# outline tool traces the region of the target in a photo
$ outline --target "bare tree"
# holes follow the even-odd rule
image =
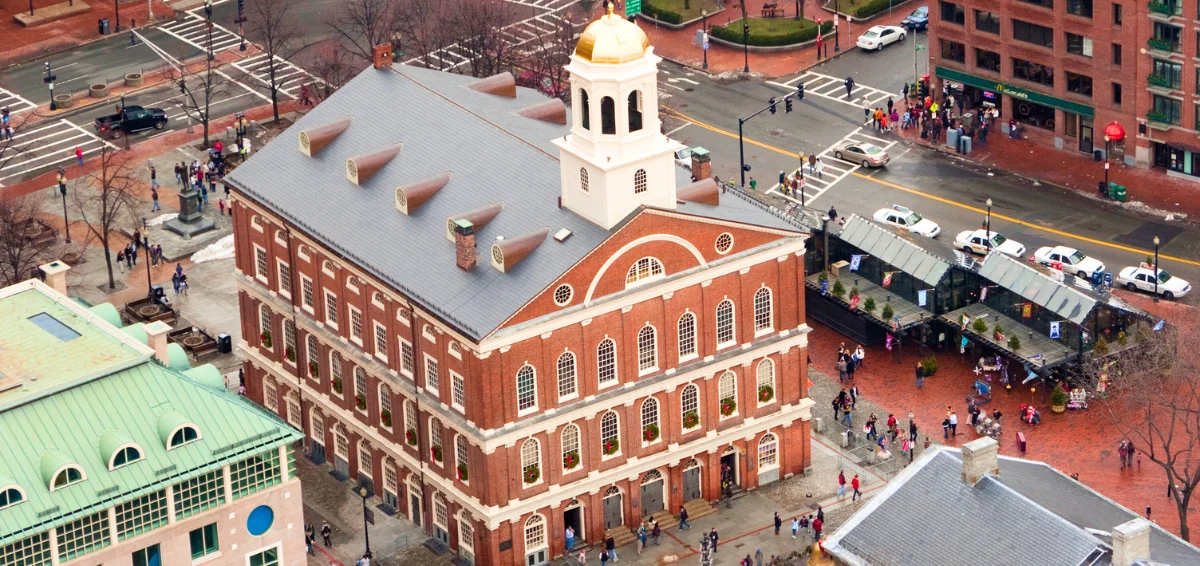
[[[461,36],[452,23],[453,7],[447,2],[430,2],[426,0],[397,0],[396,24],[405,52],[414,57],[420,57],[422,65],[428,68],[444,69],[446,63],[439,57],[434,54],[453,43],[455,39]]]
[[[359,69],[353,62],[351,56],[335,42],[325,42],[315,49],[316,55],[309,66],[309,71],[320,80],[314,83],[314,96],[319,100],[326,98],[356,75]]]
[[[1190,541],[1188,522],[1189,506],[1200,480],[1200,315],[1196,311],[1180,309],[1180,315],[1172,325],[1155,332],[1140,326],[1136,336],[1121,341],[1136,341],[1133,347],[1124,349],[1102,358],[1094,357],[1084,364],[1085,374],[1093,377],[1093,385],[1109,418],[1122,435],[1134,443],[1134,447],[1163,471],[1168,487],[1168,496],[1174,504],[1180,520],[1180,537]]]
[[[535,88],[551,97],[567,100],[570,92],[569,75],[565,68],[570,62],[570,58],[575,46],[575,26],[569,19],[563,17],[550,33],[543,34],[522,45],[520,61],[521,72],[518,79],[521,86]]]
[[[304,44],[302,31],[298,26],[291,10],[292,2],[288,0],[256,0],[249,4],[248,24],[252,34],[258,38],[266,57],[265,69],[269,93],[272,104],[274,121],[279,122],[278,94],[286,81],[282,81],[280,76],[288,65],[287,60],[312,44]]]
[[[397,0],[347,0],[340,3],[334,15],[326,22],[338,38],[340,44],[352,54],[362,60],[370,62],[373,58],[373,47],[391,41],[393,34],[400,29],[398,19],[400,8]],[[425,25],[436,25],[436,22],[424,22]],[[439,4],[439,2],[425,1],[429,4]]]
[[[30,230],[36,230],[40,227],[37,222],[39,207],[32,197],[23,196],[10,198],[0,198],[0,282],[5,286],[11,285],[28,278],[30,274],[45,258],[44,250],[30,235]]]
[[[75,206],[90,235],[103,246],[110,291],[115,289],[111,249],[113,243],[113,233],[128,215],[128,211],[138,202],[133,192],[137,182],[134,170],[130,165],[130,155],[103,145],[100,156],[100,170],[77,181],[73,196]]]
[[[512,71],[516,65],[517,53],[516,44],[509,33],[501,29],[501,23],[513,20],[513,5],[505,0],[476,0],[472,1],[460,0],[455,6],[452,17],[453,28],[461,34],[456,54],[466,58],[466,62],[455,67],[455,72],[470,72],[473,77],[487,77],[507,71]]]
[[[213,66],[213,58],[209,58],[202,70],[194,70],[186,64],[176,65],[169,63],[164,65],[163,74],[179,91],[180,107],[190,119],[200,123],[203,129],[203,146],[208,148],[211,117],[210,105],[226,94],[229,77]]]

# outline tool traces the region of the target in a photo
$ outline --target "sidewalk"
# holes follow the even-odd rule
[[[697,30],[701,29],[703,23],[698,21],[678,31],[656,26],[654,22],[643,19],[637,23],[647,34],[656,54],[670,60],[698,69],[703,66],[703,49],[694,43]],[[748,57],[750,72],[772,78],[796,73],[818,62],[815,43],[802,49],[764,53],[749,52]],[[865,23],[843,22],[839,42],[843,53],[853,48],[859,34],[874,25],[898,25],[919,3],[913,2],[895,8],[890,16],[885,12]],[[747,59],[742,50],[726,47],[712,42],[708,54],[709,74],[741,73]],[[740,9],[734,0],[725,0],[724,11],[708,18],[709,26],[724,25],[741,17]],[[832,20],[834,14],[821,8],[825,0],[804,0],[802,11],[806,19],[821,18],[826,21]],[[766,0],[746,0],[747,13],[752,17],[757,16]],[[795,2],[780,2],[788,19],[795,16]],[[833,37],[828,37],[826,55],[836,56]]]
[[[110,23],[110,31],[115,31],[117,20],[113,1],[107,0],[72,0],[76,3],[89,4],[91,10],[63,19],[29,28],[22,26],[13,19],[14,13],[28,13],[29,0],[0,0],[0,68],[40,54],[59,51],[102,38],[98,33],[98,19],[107,18]],[[153,22],[146,21],[148,14],[147,1],[125,1],[118,3],[121,10],[121,31],[126,32],[132,18],[140,28]],[[156,21],[173,16],[175,12],[161,0],[151,0],[151,4]],[[61,3],[67,0],[33,0],[34,10]]]
[[[976,138],[972,153],[962,157],[987,167],[1005,171],[1042,182],[1064,187],[1097,196],[1097,183],[1104,180],[1103,163],[1095,162],[1090,155],[1068,149],[1059,150],[1024,139],[1013,139],[1001,132],[1001,122],[997,121],[985,144],[979,145]],[[1114,161],[1109,171],[1109,180],[1128,187],[1129,201],[1124,206],[1145,212],[1163,211],[1169,213],[1186,215],[1189,219],[1200,220],[1200,183],[1169,177],[1162,168],[1146,169],[1125,166]],[[914,128],[895,131],[909,143],[932,146],[929,141],[920,139],[920,129]],[[946,146],[944,134],[935,149],[948,153],[954,153],[954,148]],[[1021,130],[1028,129],[1029,125],[1021,124]]]

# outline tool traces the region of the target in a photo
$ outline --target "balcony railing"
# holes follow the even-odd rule
[[[1181,81],[1174,81],[1170,78],[1162,75],[1150,74],[1147,78],[1147,82],[1151,85],[1171,89],[1177,89],[1181,88]]]
[[[1174,118],[1169,114],[1164,112],[1150,111],[1147,114],[1147,119],[1152,122],[1169,125],[1174,124],[1178,124],[1179,120]]]
[[[1147,44],[1149,48],[1163,51],[1174,52],[1178,51],[1179,43],[1163,38],[1152,37],[1147,40]]]
[[[1182,15],[1182,4],[1178,2],[1162,2],[1154,0],[1150,0],[1148,4],[1149,10],[1151,12],[1162,14],[1169,16],[1175,16]]]

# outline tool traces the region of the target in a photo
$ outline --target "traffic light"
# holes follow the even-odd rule
[[[776,112],[776,101],[775,97],[771,97],[769,100],[769,110],[771,114],[775,114]]]
[[[801,83],[797,85],[797,91],[796,96],[798,100],[803,100],[805,93],[805,84]]]
[[[748,172],[751,170],[751,166],[748,164],[743,164],[742,166],[742,170],[746,172]]]
[[[792,112],[793,108],[793,105],[791,97],[784,97],[785,105],[785,112],[788,113]]]
[[[748,24],[744,24],[743,29],[744,36],[748,36],[750,32],[750,27]]]

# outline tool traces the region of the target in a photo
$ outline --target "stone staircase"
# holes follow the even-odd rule
[[[684,503],[684,507],[687,511],[689,515],[689,523],[694,523],[694,521],[702,517],[715,513],[718,510],[709,503],[709,502],[702,498],[698,498]],[[679,522],[676,519],[675,523]]]
[[[611,536],[614,540],[615,546],[619,548],[626,545],[631,544],[636,540],[636,536],[632,530],[626,526],[622,525],[612,529],[607,530],[605,533],[605,538]],[[603,542],[599,545],[603,548]]]
[[[662,510],[650,516],[649,521],[651,528],[655,521],[657,521],[662,531],[665,531],[678,525],[678,517],[667,510]]]

